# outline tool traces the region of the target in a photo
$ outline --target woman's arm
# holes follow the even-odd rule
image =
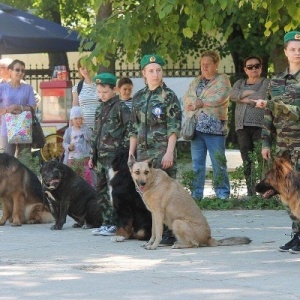
[[[190,84],[187,91],[186,92],[182,99],[185,112],[191,111],[196,109],[196,102],[198,98],[197,99],[196,91],[196,87],[199,82],[199,78],[197,76]]]
[[[72,103],[72,107],[75,106],[79,106],[79,97],[77,92],[73,92],[72,95],[73,99]]]
[[[135,157],[135,153],[137,146],[137,138],[134,136],[130,136],[129,152],[129,159],[131,155]]]
[[[211,82],[208,85],[203,91],[199,98],[203,101],[204,105],[203,108],[207,107],[214,108],[223,106],[228,102],[231,89],[231,85],[228,77],[225,74],[221,74],[218,76]]]
[[[245,81],[245,79],[240,79],[236,81],[233,86],[230,93],[230,100],[234,102],[239,102],[241,100],[243,92],[244,92],[244,88],[243,81]]]
[[[172,133],[169,137],[168,139],[168,143],[167,150],[162,159],[161,164],[163,169],[165,169],[169,168],[173,165],[174,161],[174,150],[176,145],[177,139],[177,135],[174,133]]]

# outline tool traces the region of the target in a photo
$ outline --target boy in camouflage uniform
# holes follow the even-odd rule
[[[116,83],[117,79],[112,73],[100,73],[92,79],[96,82],[96,87],[101,102],[95,113],[95,124],[93,134],[91,140],[91,150],[89,164],[90,168],[96,167],[97,179],[97,190],[100,204],[103,206],[103,224],[100,228],[93,231],[92,235],[114,235],[116,231],[115,223],[116,223],[114,211],[108,193],[108,187],[109,177],[108,172],[116,152],[120,148],[128,148],[128,137],[130,118],[130,109],[115,95],[116,91]]]
[[[142,161],[153,157],[154,167],[163,169],[171,178],[176,178],[176,144],[177,138],[180,132],[181,122],[181,107],[178,99],[174,92],[163,83],[162,74],[162,66],[166,63],[160,55],[145,55],[141,61],[141,67],[146,84],[146,87],[137,92],[133,97],[132,102],[132,125],[130,133],[130,146],[129,155],[135,156],[135,151],[137,160]],[[175,239],[170,236],[170,230],[163,237],[163,245],[169,245],[174,243]]]
[[[296,31],[288,32],[284,37],[284,50],[289,62],[289,68],[271,80],[270,91],[271,100],[267,104],[264,117],[264,128],[262,132],[263,143],[262,146],[262,157],[268,161],[271,157],[271,144],[273,139],[276,138],[276,155],[280,155],[287,149],[290,153],[296,170],[300,171],[300,32]],[[293,221],[292,226],[293,233],[291,241],[279,247],[279,251],[295,253],[300,253],[300,222],[291,213],[287,207],[290,216]]]

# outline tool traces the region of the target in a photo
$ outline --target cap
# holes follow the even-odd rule
[[[291,31],[287,33],[284,36],[284,43],[285,43],[292,40],[299,40],[300,42],[300,31]]]
[[[110,73],[100,73],[93,77],[93,81],[95,81],[97,85],[98,84],[103,84],[116,85],[117,79],[117,78],[114,74]]]
[[[153,63],[156,63],[162,66],[166,65],[165,64],[165,61],[161,56],[153,54],[148,54],[150,55],[145,55],[141,60],[141,66],[142,70],[146,65]]]
[[[83,117],[83,114],[81,108],[78,106],[74,106],[71,108],[70,115],[70,119],[78,118]]]

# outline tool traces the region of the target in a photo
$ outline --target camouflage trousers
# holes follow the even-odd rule
[[[96,189],[98,202],[102,208],[103,225],[116,225],[116,216],[115,211],[112,204],[112,199],[110,199],[109,188],[109,176],[108,171],[111,166],[111,164],[113,157],[111,156],[104,157],[98,158],[97,167],[96,169],[97,179]]]

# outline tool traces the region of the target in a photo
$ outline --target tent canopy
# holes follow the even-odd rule
[[[56,23],[46,20],[4,4],[0,3],[0,54],[14,54],[37,53],[41,53],[46,52],[50,53],[61,52],[72,52],[77,51],[80,45],[80,41],[78,38],[78,33],[72,32],[66,28]]]

